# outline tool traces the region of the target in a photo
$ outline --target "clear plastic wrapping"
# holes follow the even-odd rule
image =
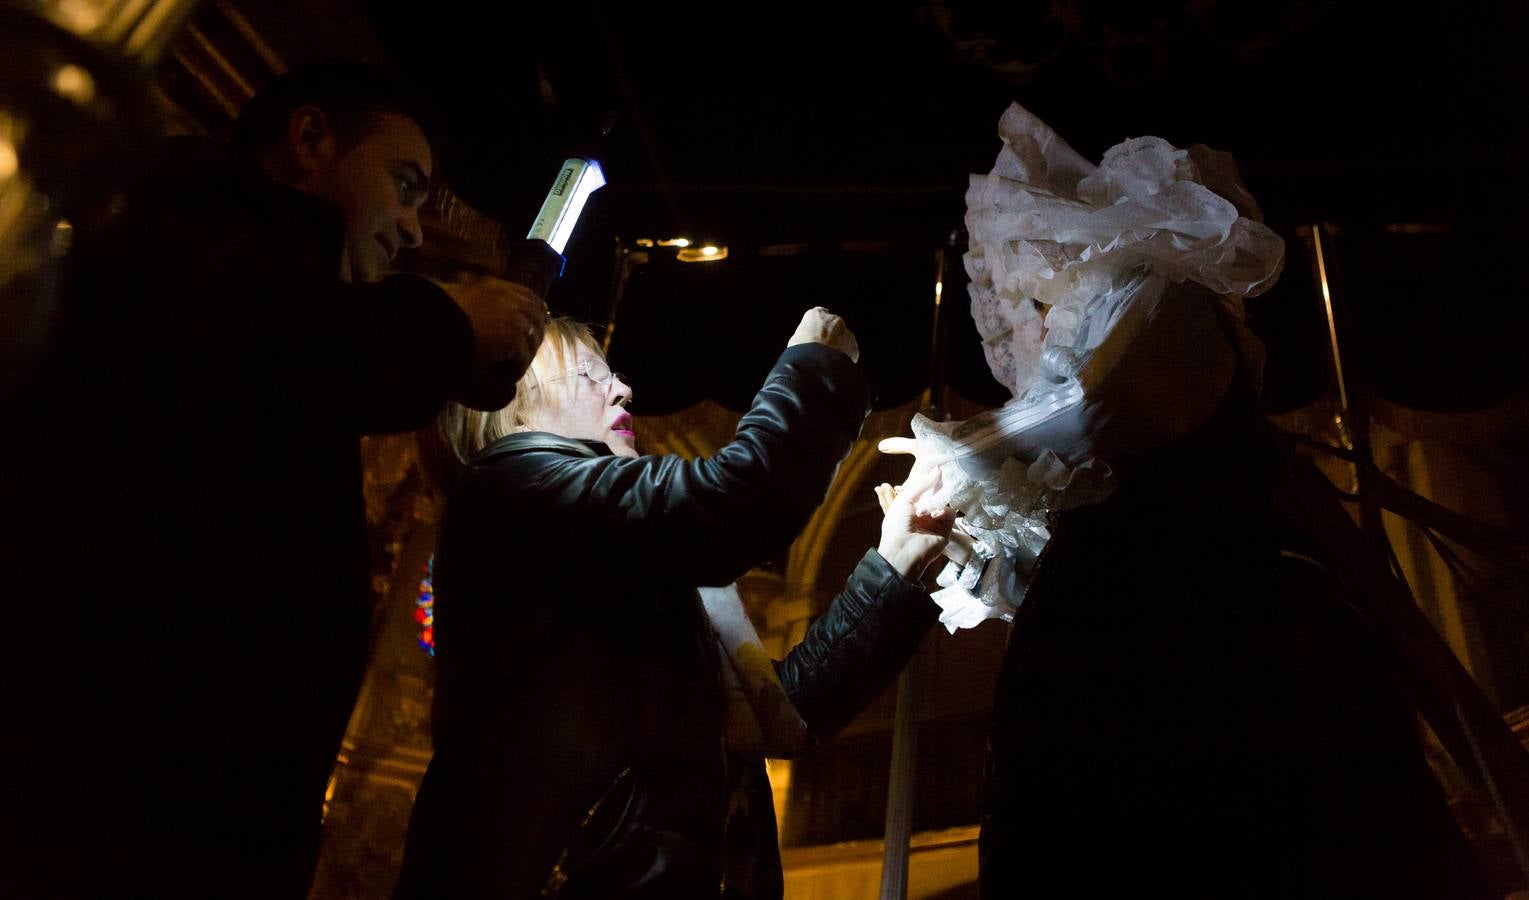
[[[938,423],[919,415],[912,424],[921,457],[943,468],[942,500],[963,511],[962,527],[976,537],[981,558],[997,560],[998,573],[984,571],[976,594],[951,573],[946,592],[960,592],[989,609],[950,613],[950,621],[984,617],[1023,598],[1025,562],[1037,558],[1051,536],[1046,524],[1051,513],[1103,500],[1111,490],[1111,470],[1090,443],[1090,428],[1109,416],[1098,414],[1100,386],[1131,349],[1170,282],[1195,281],[1219,297],[1231,321],[1241,321],[1241,301],[1271,288],[1283,267],[1284,241],[1258,221],[1261,215],[1229,155],[1198,145],[1183,151],[1156,137],[1133,138],[1111,147],[1097,166],[1086,161],[1038,119],[1015,103],[998,123],[1003,146],[990,174],[972,176],[966,198],[969,248],[963,259],[970,281],[971,307],[989,367],[1015,398],[1003,407],[962,422]]]

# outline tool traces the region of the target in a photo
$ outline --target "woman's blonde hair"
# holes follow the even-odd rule
[[[517,383],[515,397],[506,407],[490,412],[475,411],[454,401],[448,402],[433,426],[422,435],[421,450],[426,469],[442,495],[448,490],[472,458],[493,442],[512,433],[535,430],[534,413],[540,402],[541,379],[537,375],[537,362],[544,372],[559,373],[574,366],[580,345],[589,348],[603,359],[603,353],[588,325],[566,317],[556,317],[548,321],[536,359]]]

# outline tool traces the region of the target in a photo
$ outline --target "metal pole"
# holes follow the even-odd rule
[[[917,747],[917,685],[920,654],[916,653],[909,665],[899,677],[894,725],[884,836],[884,856],[881,877],[880,900],[906,900],[908,884],[908,869],[914,796]]]
[[[645,263],[648,258],[646,252],[634,252],[618,235],[614,241],[615,245],[614,252],[612,278],[608,294],[604,319],[605,323],[605,332],[602,344],[602,353],[608,356],[610,351],[616,326],[616,316],[633,268],[637,264]]]
[[[1319,287],[1324,306],[1329,333],[1331,352],[1340,404],[1341,413],[1346,416],[1350,411],[1350,403],[1347,383],[1345,378],[1335,311],[1322,236],[1322,225],[1316,222],[1311,227]]]
[[[922,651],[916,653],[898,680],[884,832],[884,848],[880,900],[906,900],[908,886],[908,871],[914,806],[918,724],[917,707],[919,671]],[[945,367],[948,321],[942,304],[949,261],[954,258],[960,232],[953,229],[947,236],[946,245],[936,249],[933,318],[932,325],[929,399],[925,414],[942,422],[945,418]]]
[[[1340,440],[1345,448],[1353,450],[1357,462],[1353,465],[1351,489],[1358,497],[1361,527],[1375,540],[1385,540],[1380,510],[1369,484],[1370,478],[1367,468],[1373,459],[1369,437],[1368,412],[1358,391],[1353,389],[1354,365],[1345,366],[1341,335],[1344,329],[1342,305],[1344,301],[1341,290],[1335,298],[1330,270],[1332,253],[1324,246],[1323,234],[1325,225],[1318,223],[1311,225],[1318,279],[1328,326],[1330,349],[1341,410],[1335,418]]]
[[[947,417],[946,404],[946,370],[949,318],[943,301],[951,263],[959,258],[958,247],[961,237],[961,230],[953,229],[946,236],[945,245],[937,249],[930,359],[929,400],[925,415],[938,421],[944,421]]]

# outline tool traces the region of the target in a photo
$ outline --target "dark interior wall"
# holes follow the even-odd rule
[[[1182,146],[1200,141],[1234,153],[1269,222],[1289,243],[1287,274],[1249,310],[1271,349],[1268,402],[1275,411],[1305,405],[1327,390],[1325,327],[1301,225],[1328,221],[1346,230],[1335,252],[1351,309],[1357,371],[1391,399],[1430,408],[1480,408],[1523,389],[1525,362],[1515,343],[1529,315],[1516,265],[1529,154],[1529,22],[1524,3],[1380,4],[1284,0],[1238,3],[947,0],[768,4],[725,17],[690,8],[573,0],[557,4],[493,4],[456,0],[232,0],[203,4],[192,22],[253,88],[271,72],[262,43],[288,66],[335,54],[390,59],[432,90],[452,126],[442,170],[454,189],[478,209],[502,218],[511,237],[528,225],[564,154],[587,148],[606,112],[616,113],[616,127],[599,148],[611,181],[590,203],[553,299],[558,309],[601,322],[607,313],[615,238],[684,236],[727,243],[735,254],[703,276],[689,267],[646,267],[623,304],[618,356],[657,346],[684,308],[705,308],[685,324],[690,346],[740,346],[742,360],[763,354],[749,345],[813,302],[851,309],[856,327],[895,338],[871,340],[886,402],[909,393],[904,374],[921,366],[928,306],[921,263],[961,221],[966,175],[988,170],[997,151],[996,120],[1010,101],[1027,105],[1089,159],[1123,138],[1154,133]],[[688,354],[651,352],[623,363],[658,410],[684,404],[703,383],[708,395],[736,407],[758,379],[752,367],[696,369]],[[953,387],[980,403],[1005,399],[985,372],[968,321],[955,314],[951,358]],[[215,134],[229,113],[171,59],[161,72],[170,92]],[[812,254],[758,258],[758,248],[796,242],[814,245]],[[837,252],[843,242],[892,241],[889,255]],[[1440,226],[1431,232],[1386,230],[1397,222]],[[853,284],[855,268],[881,264],[884,270]],[[205,65],[230,98],[241,88]]]

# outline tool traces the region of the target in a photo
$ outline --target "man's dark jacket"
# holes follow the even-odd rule
[[[0,746],[5,794],[0,851],[21,861],[0,867],[0,879],[24,879],[24,890],[4,896],[304,897],[314,863],[325,785],[362,676],[369,638],[369,584],[358,437],[428,424],[460,379],[473,352],[471,326],[445,293],[423,279],[395,275],[375,284],[343,284],[338,278],[343,223],[338,207],[275,184],[206,141],[179,138],[148,168],[116,223],[86,235],[71,257],[57,351],[23,396],[0,413],[0,521],[9,610],[26,609],[26,638],[9,640],[3,666],[10,702]]]
[[[782,887],[771,796],[760,759],[726,752],[717,644],[694,587],[728,584],[756,563],[782,553],[820,502],[868,407],[866,380],[843,354],[820,345],[803,345],[786,350],[739,425],[734,441],[708,459],[613,457],[605,446],[536,433],[510,435],[487,448],[457,484],[448,503],[436,560],[438,682],[433,720],[437,750],[417,799],[398,898],[563,897],[780,897]],[[928,596],[870,550],[826,613],[778,668],[782,682],[815,737],[827,737],[840,728],[900,670],[938,613]]]

